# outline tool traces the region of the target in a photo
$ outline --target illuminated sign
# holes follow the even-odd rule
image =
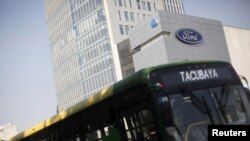
[[[203,38],[201,34],[197,31],[193,29],[189,28],[181,28],[183,29],[179,29],[176,33],[176,37],[181,41],[187,44],[197,44],[201,42],[202,42]]]
[[[163,83],[166,87],[174,87],[183,85],[188,84],[196,85],[202,83],[200,82],[205,82],[205,83],[209,82],[222,81],[226,80],[230,80],[234,79],[233,76],[233,75],[230,70],[226,67],[215,67],[217,66],[203,68],[203,67],[196,68],[195,66],[188,66],[192,68],[184,68],[176,69],[165,71],[160,74],[160,77]]]
[[[215,68],[211,68],[209,69],[200,69],[196,70],[184,71],[179,72],[180,76],[181,74],[182,82],[184,82],[196,81],[201,80],[212,79],[219,78],[219,76]]]

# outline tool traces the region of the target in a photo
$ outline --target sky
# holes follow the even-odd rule
[[[54,115],[56,111],[57,100],[50,55],[48,37],[43,6],[43,0],[0,0],[0,125],[10,122],[16,124],[18,128],[18,133]],[[227,25],[236,27],[240,27],[250,29],[250,0],[183,0],[183,3],[186,14],[222,21],[223,25]]]
[[[40,122],[55,114],[56,112],[56,95],[49,50],[49,46],[46,26],[42,0],[0,0],[0,125],[11,122],[17,125],[19,132]]]
[[[250,15],[249,17],[250,11],[250,0],[181,0],[183,1],[184,9],[186,14],[211,19],[217,20],[221,21],[223,25],[245,28],[250,29]]]

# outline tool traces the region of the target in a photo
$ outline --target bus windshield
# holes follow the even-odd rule
[[[207,124],[249,124],[247,117],[246,110],[244,104],[244,100],[245,96],[243,88],[241,85],[232,85],[228,86],[215,87],[204,89],[187,90],[169,95],[169,100],[171,108],[174,124],[184,140],[185,141],[191,141],[198,140],[200,141],[207,140]],[[163,99],[164,97],[159,98]]]

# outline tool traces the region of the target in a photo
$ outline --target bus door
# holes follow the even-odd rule
[[[157,131],[154,122],[151,109],[149,106],[148,102],[144,101],[121,109],[117,111],[118,117],[118,125],[120,129],[121,137],[123,141],[156,141],[157,139]]]

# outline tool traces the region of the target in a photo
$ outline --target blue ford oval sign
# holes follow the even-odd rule
[[[197,31],[193,29],[189,28],[181,28],[183,29],[179,29],[176,33],[176,37],[181,41],[188,44],[197,44],[201,42],[202,42],[203,38],[201,34]]]

